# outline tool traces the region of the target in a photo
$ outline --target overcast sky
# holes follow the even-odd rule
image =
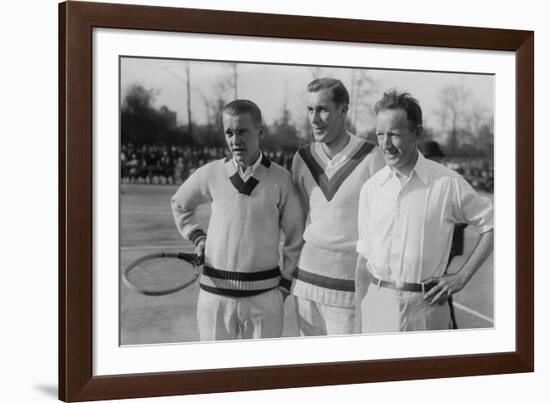
[[[192,119],[199,124],[206,122],[206,111],[202,96],[212,100],[216,97],[215,88],[216,83],[228,78],[232,72],[231,65],[225,62],[214,62],[135,58],[121,58],[121,89],[122,99],[130,85],[138,83],[149,89],[154,89],[158,91],[154,102],[157,107],[164,105],[177,113],[177,120],[181,125],[187,122],[187,99],[185,67],[188,62],[191,81],[191,99]],[[364,71],[374,82],[370,95],[362,100],[362,104],[373,105],[381,96],[384,90],[392,88],[409,92],[419,101],[424,113],[424,126],[439,129],[441,123],[436,111],[440,108],[439,94],[442,88],[449,85],[461,85],[472,93],[468,107],[486,110],[489,114],[493,114],[494,98],[494,83],[491,75],[362,69],[338,68],[322,67],[318,72],[322,76],[340,78],[350,91],[352,76]],[[293,121],[300,122],[305,118],[307,93],[306,88],[307,83],[312,80],[316,67],[261,64],[237,63],[239,98],[248,98],[257,103],[262,110],[265,122],[271,124],[280,117],[285,98]],[[367,130],[374,126],[374,119],[368,112],[359,111],[356,123],[358,131]],[[225,94],[227,102],[234,97],[230,92]]]

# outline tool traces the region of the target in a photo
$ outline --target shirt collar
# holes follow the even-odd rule
[[[422,153],[417,150],[418,156],[415,166],[411,172],[411,176],[414,172],[421,182],[425,185],[428,183],[428,171],[427,162],[426,158],[422,154]],[[395,175],[393,171],[390,167],[386,165],[381,172],[381,178],[379,183],[381,187],[391,178]]]
[[[426,158],[422,155],[422,153],[417,150],[418,154],[418,158],[417,161],[415,165],[414,171],[423,184],[426,185],[428,182],[428,171],[427,162]]]
[[[391,178],[392,178],[394,174],[390,167],[387,165],[383,167],[380,173],[380,178],[379,185],[382,186]]]
[[[238,164],[234,158],[231,159],[237,172],[240,172],[244,174],[248,172],[254,172],[254,171],[260,164],[261,163],[263,154],[262,153],[260,149],[259,155],[255,162],[250,166],[243,170],[241,166]]]

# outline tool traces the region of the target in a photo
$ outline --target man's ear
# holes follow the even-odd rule
[[[342,107],[342,112],[343,114],[347,114],[347,113],[349,109],[349,104],[344,104]]]
[[[423,132],[423,128],[420,124],[419,126],[417,126],[415,130],[415,134],[418,139],[420,138]]]

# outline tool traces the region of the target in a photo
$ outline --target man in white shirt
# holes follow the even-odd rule
[[[445,303],[450,296],[462,290],[493,250],[493,210],[491,202],[477,193],[459,174],[433,161],[428,160],[416,149],[422,129],[422,111],[417,101],[408,94],[390,91],[375,105],[377,139],[387,165],[364,184],[360,194],[358,217],[359,238],[357,243],[356,300],[357,326],[361,332],[385,332],[450,329],[450,311]],[[470,257],[457,273],[444,274],[450,252],[453,229],[456,223],[466,223],[478,229],[479,240]]]

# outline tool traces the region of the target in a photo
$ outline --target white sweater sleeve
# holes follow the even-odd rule
[[[307,217],[309,210],[309,197],[304,185],[303,178],[301,174],[305,168],[305,165],[303,161],[298,152],[297,151],[293,158],[292,165],[292,178],[296,186],[297,191],[301,202],[304,213]]]
[[[299,256],[303,242],[303,235],[305,224],[305,216],[296,186],[289,176],[287,181],[282,188],[282,199],[279,207],[280,213],[280,227],[285,235],[285,239],[283,247],[283,267],[281,270],[283,277],[289,280],[292,278],[297,266]]]
[[[202,204],[206,202],[211,201],[211,197],[208,186],[208,166],[200,168],[187,179],[180,187],[171,199],[171,206],[174,219],[178,230],[183,237],[195,243],[200,238],[205,237],[205,231],[201,229],[197,220],[196,215],[197,208]]]

